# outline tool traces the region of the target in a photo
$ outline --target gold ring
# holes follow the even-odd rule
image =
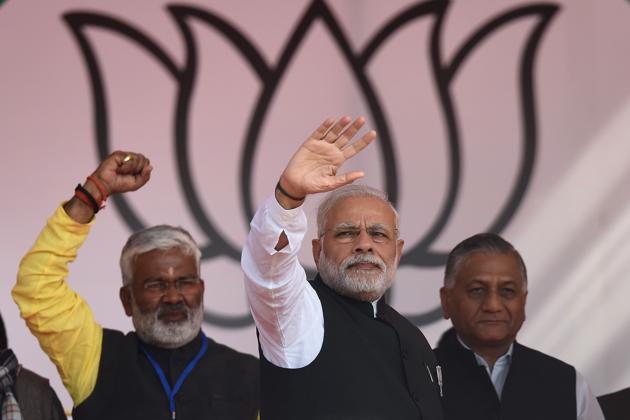
[[[129,161],[133,160],[133,156],[131,155],[126,155],[123,159],[123,161],[121,162],[125,163]]]

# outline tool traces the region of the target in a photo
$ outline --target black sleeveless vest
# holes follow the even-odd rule
[[[140,342],[135,332],[124,335],[118,331],[103,329],[103,346],[96,385],[90,396],[73,410],[73,420],[137,419],[166,420],[171,419],[168,400],[157,375],[144,353],[139,348]],[[258,411],[259,393],[259,375],[258,360],[253,356],[239,353],[208,338],[208,350],[183,383],[175,397],[177,420],[222,419],[228,420],[241,419],[255,419]],[[199,351],[201,344],[201,334],[191,342],[179,349],[169,350],[143,344],[147,350],[163,369],[172,388],[183,370]]]
[[[401,420],[410,419],[441,420],[442,416],[437,385],[431,381],[435,376],[435,358],[421,331],[380,299],[377,310],[379,316],[375,318],[372,304],[342,297],[323,284],[317,277],[311,284],[317,293],[322,304],[324,316],[324,340],[320,352],[314,361],[306,367],[295,369],[280,368],[267,361],[261,353],[261,420],[306,420],[311,419],[342,420]]]
[[[65,420],[66,418],[63,408],[54,390],[50,387],[48,379],[44,378],[29,370],[21,367],[19,371],[15,385],[15,396],[18,402],[21,414],[24,420]]]
[[[484,367],[478,365],[473,352],[463,347],[458,341],[454,330],[450,329],[441,338],[436,351],[438,362],[442,367],[444,378],[444,396],[442,400],[446,420],[533,420],[575,420],[577,416],[576,401],[576,373],[573,367],[559,360],[514,342],[511,362],[500,400]]]

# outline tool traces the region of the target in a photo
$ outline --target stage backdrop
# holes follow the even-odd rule
[[[630,3],[624,0],[531,2],[527,1],[305,1],[72,1],[36,2],[23,0],[0,3],[0,113],[2,218],[0,308],[8,328],[10,343],[24,364],[51,379],[67,408],[72,404],[54,369],[24,325],[10,296],[18,264],[53,211],[111,150],[121,149],[146,153],[155,168],[151,181],[141,191],[114,198],[100,214],[67,280],[88,301],[101,325],[126,331],[132,327],[118,300],[120,248],[132,230],[158,223],[179,224],[192,232],[203,249],[202,275],[206,282],[204,330],[215,339],[256,355],[256,339],[243,294],[239,255],[254,209],[271,193],[283,166],[308,133],[328,116],[364,115],[379,134],[377,142],[343,169],[362,168],[367,174],[363,182],[386,190],[399,208],[406,247],[390,301],[420,326],[433,344],[450,323],[441,319],[438,295],[446,252],[461,239],[483,230],[501,233],[521,251],[531,273],[526,322],[518,338],[524,343],[576,365],[598,394],[630,385],[629,339],[630,195],[627,184],[630,171],[630,53]],[[300,254],[304,265],[313,271],[309,240]],[[319,197],[310,197],[305,207],[312,217]]]

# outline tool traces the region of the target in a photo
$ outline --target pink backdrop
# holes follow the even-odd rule
[[[408,249],[420,250],[406,256],[391,297],[394,307],[417,318],[437,309],[443,254],[462,238],[494,226],[522,252],[531,274],[527,318],[519,340],[577,366],[598,394],[630,385],[628,279],[630,200],[626,182],[630,158],[630,93],[626,76],[630,73],[630,3],[620,0],[602,2],[566,0],[535,6],[526,1],[495,1],[419,3],[404,1],[265,1],[217,1],[180,4],[157,1],[80,1],[30,2],[9,1],[0,6],[0,136],[3,148],[0,184],[3,190],[0,301],[11,344],[24,364],[49,378],[67,407],[72,404],[53,367],[25,327],[10,296],[18,263],[51,213],[99,163],[99,147],[140,151],[149,156],[156,169],[148,187],[127,197],[128,208],[141,224],[178,223],[219,254],[205,259],[201,270],[206,281],[205,308],[227,318],[246,315],[240,268],[233,255],[244,241],[249,211],[242,198],[247,196],[255,208],[271,191],[284,164],[301,140],[329,115],[365,115],[381,133],[381,140],[348,166],[366,170],[365,182],[395,192]],[[99,218],[71,271],[69,282],[91,305],[98,321],[109,328],[131,329],[116,295],[121,281],[116,260],[131,228],[121,209],[112,202]],[[253,327],[227,328],[208,323],[203,328],[209,335],[243,351],[257,353]],[[433,344],[449,323],[439,319],[421,327]],[[219,247],[207,232],[210,223],[225,245]],[[459,147],[460,165],[453,165],[453,140]],[[310,249],[302,250],[303,263],[312,269]],[[319,198],[315,196],[306,203],[311,216]],[[93,54],[96,71],[89,72],[87,54]],[[101,97],[94,88],[95,73],[102,83]],[[176,145],[186,146],[178,166]],[[107,114],[94,108],[100,98]],[[190,175],[190,183],[183,183],[182,170]]]

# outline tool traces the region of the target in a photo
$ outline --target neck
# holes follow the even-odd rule
[[[467,343],[463,338],[459,337],[462,343],[476,354],[483,358],[486,362],[491,370],[493,369],[494,365],[499,358],[507,353],[511,344],[511,342],[504,344],[487,346]]]

